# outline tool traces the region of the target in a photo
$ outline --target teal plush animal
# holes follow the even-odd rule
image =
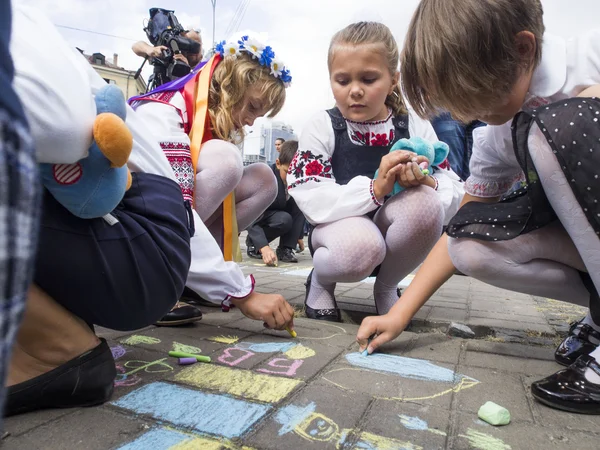
[[[88,156],[73,164],[40,164],[43,184],[56,199],[75,216],[87,219],[102,217],[113,211],[123,198],[124,194],[131,184],[131,175],[126,165],[133,146],[132,135],[125,123],[126,113],[125,99],[120,89],[113,85],[107,85],[98,91],[95,98],[97,113],[93,128],[93,140]]]
[[[426,168],[422,166],[426,163],[421,163],[422,171],[426,176],[430,172],[427,167],[431,166],[436,166],[442,163],[447,157],[449,152],[449,148],[447,144],[441,141],[435,142],[428,141],[419,137],[412,137],[409,139],[399,139],[389,151],[405,150],[413,152],[418,155],[426,157],[428,161]],[[394,195],[400,192],[404,189],[397,183],[395,183],[392,193]],[[378,171],[374,174],[376,179]]]

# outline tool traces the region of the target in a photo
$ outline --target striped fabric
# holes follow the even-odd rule
[[[12,119],[4,109],[0,109],[0,380],[3,386],[12,347],[24,308],[27,292],[32,279],[40,213],[40,195],[39,180],[32,139],[25,125]],[[0,409],[4,403],[4,389],[0,386]]]

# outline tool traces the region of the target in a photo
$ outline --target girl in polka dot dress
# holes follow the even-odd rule
[[[374,349],[399,335],[412,317],[427,300],[457,269],[465,274],[501,288],[588,306],[590,310],[584,319],[573,324],[569,335],[555,352],[556,361],[568,368],[532,384],[532,395],[549,406],[576,412],[600,414],[600,300],[600,179],[600,100],[592,97],[600,92],[600,30],[595,30],[573,39],[566,40],[544,33],[541,1],[534,0],[422,0],[409,27],[401,64],[401,76],[407,97],[417,113],[425,117],[445,108],[460,120],[479,119],[491,125],[474,131],[474,146],[461,209],[449,223],[448,231],[433,249],[399,302],[385,316],[365,319],[357,336],[362,348]],[[369,345],[368,338],[374,333],[379,334]],[[509,194],[516,182],[521,188]],[[451,12],[458,9],[463,12],[459,17]],[[486,41],[492,46],[479,46]]]

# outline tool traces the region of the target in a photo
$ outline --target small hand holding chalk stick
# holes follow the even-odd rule
[[[374,332],[368,339],[367,345],[365,349],[362,353],[362,356],[366,356],[365,357],[369,355],[368,350],[369,346],[374,338],[376,337],[376,334]]]

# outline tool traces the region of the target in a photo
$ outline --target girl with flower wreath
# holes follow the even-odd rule
[[[282,109],[285,99],[285,90],[291,82],[289,71],[276,56],[272,48],[251,37],[243,36],[238,41],[218,44],[214,55],[207,61],[201,63],[187,76],[161,86],[148,94],[129,100],[137,113],[154,131],[173,169],[195,225],[195,234],[191,240],[192,260],[186,285],[190,290],[212,303],[221,303],[225,310],[233,303],[248,317],[264,321],[270,328],[281,329],[293,326],[293,309],[279,294],[261,294],[253,291],[255,283],[253,276],[246,277],[234,261],[240,259],[238,231],[247,228],[274,200],[277,193],[277,182],[271,169],[265,164],[252,164],[244,168],[240,150],[236,145],[244,138],[243,126],[251,126],[258,117],[274,117]],[[176,309],[170,313],[176,324],[181,316]]]
[[[336,108],[318,113],[306,127],[299,141],[299,149],[289,168],[288,189],[309,222],[316,226],[309,238],[309,246],[313,254],[314,268],[307,280],[306,315],[311,318],[330,321],[342,321],[333,293],[337,282],[356,282],[376,273],[374,288],[375,305],[379,314],[387,313],[398,299],[397,284],[421,263],[440,236],[446,219],[455,213],[463,193],[459,178],[448,168],[434,167],[432,176],[423,175],[418,165],[424,160],[408,151],[388,152],[398,139],[417,136],[430,141],[438,141],[430,122],[421,119],[404,103],[398,83],[398,47],[389,29],[381,23],[359,22],[348,26],[334,35],[329,48],[328,61],[331,87],[336,103]],[[396,181],[406,190],[388,199]]]

